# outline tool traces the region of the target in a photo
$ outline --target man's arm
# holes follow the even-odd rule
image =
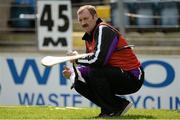
[[[107,62],[109,59],[112,53],[116,48],[119,40],[118,38],[118,34],[105,25],[100,25],[95,31],[95,33],[94,38],[96,42],[94,54],[90,56],[83,58],[79,59],[76,61],[78,65],[79,64],[91,66],[103,66],[107,64]]]

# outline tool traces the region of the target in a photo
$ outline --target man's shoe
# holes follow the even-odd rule
[[[99,115],[94,118],[101,118],[108,117],[110,115],[105,113],[100,113]]]
[[[101,112],[96,118],[102,118],[109,117],[122,116],[123,115],[131,108],[133,104],[132,103],[128,101],[124,101],[122,104],[121,109],[118,111],[109,113],[102,111]]]
[[[132,103],[128,101],[128,104],[124,106],[124,110],[122,111],[120,115],[122,116],[123,115],[131,108],[133,104]]]
[[[101,113],[97,116],[95,117],[98,118],[102,118],[109,117],[110,112],[106,111],[105,109],[101,108]]]
[[[122,107],[119,111],[115,112],[109,114],[110,117],[117,116],[121,116],[125,114],[132,106],[134,104],[130,103],[132,102],[126,101],[122,104]]]

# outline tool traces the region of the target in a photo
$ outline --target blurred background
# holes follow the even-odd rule
[[[130,44],[135,44],[136,48],[135,49],[137,53],[144,54],[179,54],[180,52],[180,4],[180,0],[127,0],[121,1],[123,4],[123,13],[118,10],[122,10],[118,8],[118,1],[114,0],[71,0],[72,4],[73,32],[72,36],[73,44],[73,49],[79,50],[83,49],[83,40],[81,42],[82,30],[78,23],[77,19],[76,12],[79,6],[86,4],[91,4],[96,6],[98,11],[99,16],[103,18],[106,21],[113,25],[117,28],[122,27],[121,31],[125,36]],[[35,51],[37,50],[37,40],[36,36],[37,32],[35,18],[32,17],[24,19],[20,14],[26,14],[35,15],[37,6],[36,5],[36,0],[0,0],[0,47],[1,51],[12,51],[16,50]],[[123,24],[119,22],[123,15],[123,20],[121,20]],[[122,13],[121,17],[118,13]]]

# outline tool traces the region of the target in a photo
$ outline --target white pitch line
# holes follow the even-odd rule
[[[50,109],[51,110],[65,110],[70,109],[74,110],[79,109],[77,110],[82,109],[84,108],[72,107],[55,107]]]

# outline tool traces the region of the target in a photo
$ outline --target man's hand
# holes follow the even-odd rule
[[[67,79],[69,79],[72,73],[69,67],[65,66],[64,65],[63,76]]]
[[[78,55],[78,52],[76,51],[71,51],[73,52],[69,52],[68,51],[67,56],[73,56]],[[72,60],[69,62],[74,63],[75,63],[75,60]]]

